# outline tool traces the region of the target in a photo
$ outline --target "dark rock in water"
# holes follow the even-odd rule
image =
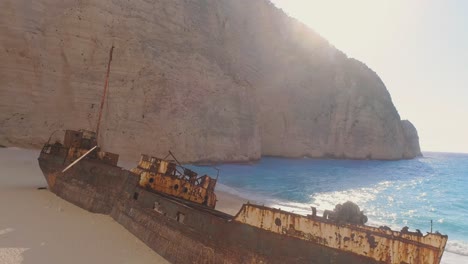
[[[102,0],[97,5],[94,1],[54,0],[36,0],[33,7],[27,0],[2,0],[0,36],[4,38],[0,51],[3,67],[0,73],[0,122],[0,143],[28,147],[39,147],[47,141],[52,131],[65,128],[90,130],[95,128],[108,57],[108,48],[115,46],[109,83],[109,97],[103,118],[101,144],[109,151],[130,158],[137,158],[142,152],[164,157],[169,149],[176,152],[184,162],[200,161],[215,162],[256,160],[262,156],[368,159],[394,159],[411,158],[420,154],[416,130],[401,119],[384,84],[377,74],[360,61],[350,58],[308,27],[287,15],[267,0],[215,0],[193,1],[180,0],[142,1]]]
[[[360,209],[358,205],[350,201],[348,201],[343,204],[337,204],[333,211],[326,210],[323,216],[332,221],[339,223],[347,223],[363,225],[367,222],[368,218]]]
[[[387,230],[388,231],[392,231],[392,229],[390,227],[386,226],[380,226],[379,229]]]
[[[404,226],[400,232],[403,233],[409,233],[409,227],[408,226]]]

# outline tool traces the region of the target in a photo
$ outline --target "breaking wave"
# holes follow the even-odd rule
[[[446,247],[445,251],[461,255],[466,256],[468,257],[468,243],[464,241],[452,240],[451,241],[449,237]]]
[[[425,158],[390,162],[374,161],[327,160],[265,158],[253,165],[226,165],[218,166],[221,170],[218,189],[242,197],[253,202],[304,215],[311,213],[311,206],[315,206],[320,215],[325,209],[332,210],[336,204],[351,201],[359,205],[368,217],[370,225],[377,226],[385,225],[397,231],[406,225],[412,230],[419,229],[424,233],[431,230],[450,236],[445,250],[450,253],[444,258],[456,261],[443,263],[468,263],[468,223],[466,219],[468,212],[468,198],[465,193],[468,188],[468,154],[427,153]]]

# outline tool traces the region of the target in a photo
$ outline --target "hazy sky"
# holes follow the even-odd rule
[[[378,73],[386,85],[399,112],[402,119],[408,119],[418,128],[422,151],[439,151],[468,152],[468,1],[458,0],[271,0],[291,16],[295,17],[311,27],[336,47],[352,57],[362,61]]]

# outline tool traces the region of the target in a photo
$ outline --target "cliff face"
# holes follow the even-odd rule
[[[314,32],[276,8],[266,0],[245,1],[225,0],[164,0],[156,1],[134,0],[71,1],[39,0],[33,2],[22,0],[3,0],[0,6],[0,145],[40,146],[54,130],[72,128],[95,129],[106,69],[109,48],[115,45],[107,101],[105,106],[100,141],[104,148],[133,158],[143,152],[163,157],[170,148],[183,161],[233,161],[257,159],[260,155],[390,159],[410,158],[420,154],[417,132],[410,123],[402,123],[389,94],[379,77],[362,63],[347,57]]]

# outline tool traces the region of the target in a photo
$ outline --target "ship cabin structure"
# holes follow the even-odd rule
[[[207,175],[200,176],[192,170],[184,167],[174,159],[174,161],[170,161],[146,155],[142,155],[137,167],[131,170],[134,173],[140,176],[139,185],[144,188],[179,198],[214,209],[216,205],[216,201],[215,187],[218,179],[214,179]]]

